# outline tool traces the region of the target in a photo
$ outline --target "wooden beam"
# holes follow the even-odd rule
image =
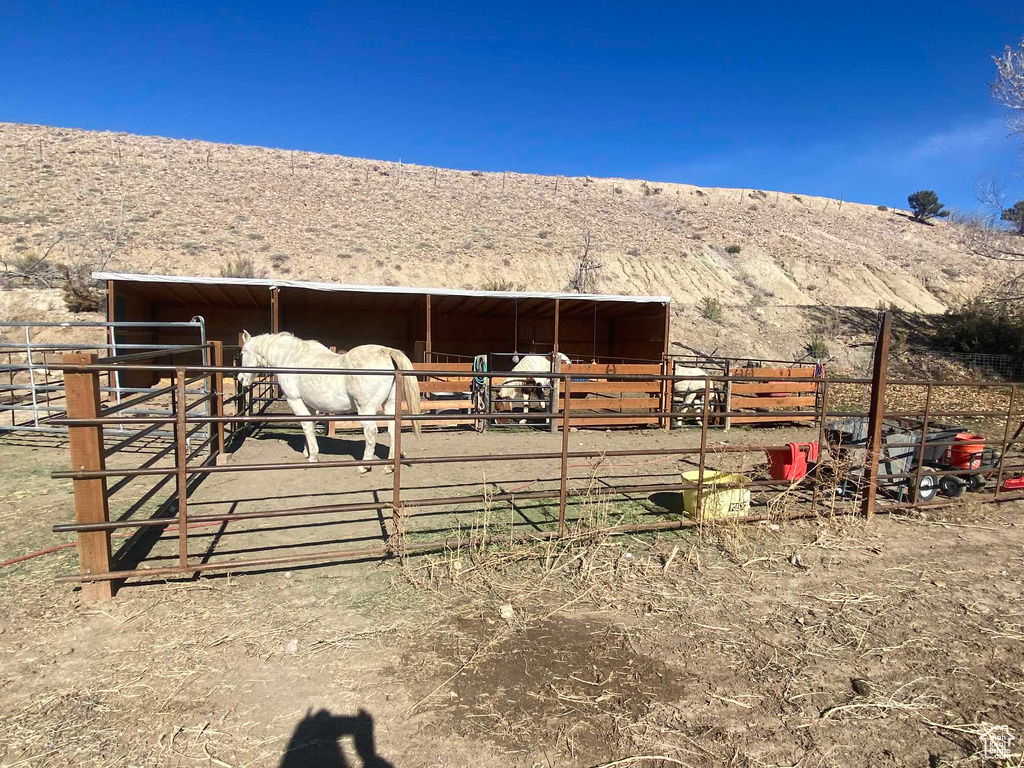
[[[68,417],[94,419],[100,414],[100,384],[98,371],[65,373],[66,406]],[[72,470],[105,470],[102,425],[69,427],[71,466]],[[76,523],[103,523],[109,521],[106,479],[73,480]],[[94,531],[77,533],[77,544],[81,575],[111,572],[110,531]],[[82,583],[82,600],[87,603],[113,598],[113,583],[108,581]],[[68,353],[63,356],[63,363],[69,365],[85,365],[96,364],[97,354]]]
[[[187,283],[182,284],[186,288],[199,299],[199,301],[207,305],[212,305],[212,303],[205,297],[193,286]]]
[[[555,298],[554,321],[554,330],[553,353],[557,356],[559,349],[560,316],[560,299]]]
[[[238,305],[233,301],[228,293],[224,291],[222,287],[214,284],[212,286],[224,299],[231,308],[236,309],[238,308]]]
[[[271,333],[280,333],[280,296],[279,287],[275,285],[271,289]]]
[[[425,298],[426,318],[425,358],[424,362],[429,362],[431,358],[432,348],[432,302],[431,295],[427,294]]]
[[[261,306],[252,293],[247,285],[243,285],[242,287],[245,294],[249,299],[252,303],[253,307],[258,309]]]
[[[189,295],[185,293],[180,284],[168,282],[170,283],[159,284],[163,290],[168,292],[173,296],[175,300],[183,304],[187,304],[190,300]],[[163,297],[158,295],[156,298],[149,299],[154,302]]]
[[[663,351],[663,355],[667,357],[670,349],[670,335],[671,313],[671,303],[667,302],[665,305],[664,316],[664,328]]]
[[[670,346],[671,302],[666,302],[664,309],[664,331],[663,346],[664,374],[670,376],[673,372],[673,365],[669,356]],[[671,411],[674,384],[671,380],[664,380],[663,384],[662,405],[662,411],[667,413]],[[672,417],[665,417],[663,426],[667,431],[672,429]]]
[[[881,327],[878,334],[874,354],[872,383],[870,392],[871,400],[869,411],[867,456],[863,474],[865,487],[862,502],[862,510],[866,518],[870,519],[874,513],[877,491],[884,410],[884,401],[889,354],[892,314],[889,310],[883,313]]]
[[[451,311],[451,314],[471,314],[492,299],[489,297],[481,297],[483,298],[468,299],[460,306],[456,306],[456,308]]]
[[[113,280],[108,280],[106,288],[107,298],[106,318],[108,322],[115,322],[115,284]]]

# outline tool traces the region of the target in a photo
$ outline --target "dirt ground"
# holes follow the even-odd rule
[[[464,547],[438,555],[127,585],[112,603],[81,605],[77,591],[52,579],[76,569],[75,550],[66,549],[0,568],[0,766],[485,766],[943,766],[983,764],[981,733],[1000,724],[1024,739],[1024,612],[1021,599],[1024,546],[1020,503],[984,506],[969,498],[961,505],[914,516],[830,517],[749,525],[719,525],[661,535],[607,537],[594,525],[555,545],[477,547],[472,532],[550,527],[550,504],[508,505],[412,518],[408,536],[426,538],[455,523],[467,533]],[[48,529],[72,516],[71,484],[48,475],[67,466],[66,448],[0,441],[0,561],[71,540]],[[195,513],[233,508],[239,511],[367,499],[388,491],[392,479],[377,470],[363,478],[350,469],[216,475],[198,487],[192,502]],[[382,519],[366,514],[268,521],[195,532],[191,553],[209,560],[381,542]],[[512,462],[404,468],[410,497],[480,492],[481,488],[548,488],[555,464]],[[557,449],[558,437],[509,431],[505,434],[428,436],[407,442],[408,453],[471,453]],[[574,505],[574,517],[613,522],[679,514],[669,499],[640,497],[630,503]],[[686,444],[692,433],[573,433],[573,449]],[[232,462],[301,460],[293,432],[267,432],[244,443]],[[678,477],[679,461],[600,466],[605,480]],[[343,458],[360,447],[354,440],[322,441],[323,458]],[[808,429],[758,432],[759,443],[799,439]],[[728,467],[757,473],[754,456],[722,456]],[[579,461],[575,483],[592,483],[593,466]],[[745,442],[751,432],[734,429],[727,440]],[[173,549],[170,541],[153,549],[157,559]],[[1007,765],[1021,765],[1019,740]]]

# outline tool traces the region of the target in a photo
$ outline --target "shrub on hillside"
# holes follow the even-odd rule
[[[700,313],[704,318],[717,323],[721,322],[724,317],[724,313],[722,303],[717,298],[711,297],[704,297],[700,304]]]
[[[494,278],[486,281],[481,285],[480,290],[488,291],[511,292],[521,292],[526,290],[525,283],[516,282],[512,280],[504,278]]]
[[[742,248],[740,245],[732,244],[725,248],[726,253],[731,254],[737,254],[741,252]]]
[[[1018,301],[983,300],[975,298],[954,309],[948,310],[945,317],[947,322],[947,343],[956,352],[971,353],[1017,355],[1024,353],[1024,309]]]
[[[824,338],[819,334],[814,334],[810,340],[805,346],[805,350],[809,356],[817,360],[823,360],[829,358],[829,348]]]
[[[241,256],[236,259],[227,261],[227,264],[220,269],[220,276],[231,278],[265,278],[267,275],[267,270],[261,267],[257,267],[251,256]]]
[[[105,307],[106,293],[104,286],[92,278],[92,265],[88,264],[75,266],[63,264],[59,265],[61,275],[61,292],[69,311],[76,313],[83,312],[99,312]]]

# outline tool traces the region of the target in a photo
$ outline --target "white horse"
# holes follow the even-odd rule
[[[511,370],[512,375],[502,381],[497,397],[503,401],[502,405],[511,410],[515,407],[515,401],[522,399],[522,410],[525,415],[528,411],[528,406],[531,392],[536,392],[541,400],[545,397],[544,390],[550,389],[552,378],[534,375],[540,373],[551,373],[553,364],[549,357],[542,355],[525,355]],[[571,361],[565,354],[558,354],[562,366],[571,366]],[[519,422],[525,424],[527,420],[523,419]]]
[[[420,414],[419,386],[410,361],[400,350],[377,345],[364,345],[356,347],[344,354],[336,354],[318,342],[300,339],[286,332],[252,336],[243,330],[242,367],[306,368],[383,370],[392,368],[411,372],[403,377],[403,397],[405,413]],[[393,415],[395,411],[395,393],[394,378],[386,375],[332,374],[285,374],[276,375],[282,391],[293,412],[299,416],[309,416],[312,410],[332,414],[356,413],[366,416],[375,415],[382,410],[385,415]],[[318,445],[313,421],[302,421],[301,426],[306,439],[304,454],[311,463],[318,460]],[[378,429],[374,420],[364,420],[362,425],[365,441],[363,461],[373,460]],[[388,459],[394,459],[395,441],[393,421],[387,421],[387,428],[391,441]],[[237,376],[241,389],[251,386],[254,374],[242,372]],[[420,435],[420,423],[413,420],[412,424],[415,435]],[[370,472],[370,467],[359,467],[361,473]],[[393,467],[387,465],[385,472],[393,472]]]
[[[674,399],[681,402],[680,411],[686,413],[701,410],[703,406],[705,382],[697,379],[673,380],[673,391]],[[673,362],[673,376],[702,377],[709,376],[705,370],[694,367],[687,367],[679,362]],[[710,386],[713,391],[715,385],[713,381]]]

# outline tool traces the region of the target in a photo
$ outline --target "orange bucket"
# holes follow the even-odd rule
[[[967,470],[980,469],[982,464],[982,456],[985,449],[985,444],[983,436],[964,432],[956,435],[955,442],[950,448],[950,465],[954,467]]]

